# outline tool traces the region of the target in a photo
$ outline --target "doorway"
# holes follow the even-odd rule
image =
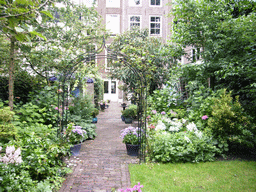
[[[118,87],[118,81],[114,80],[104,80],[104,98],[105,102],[107,100],[114,101],[118,101],[118,90],[117,85]]]

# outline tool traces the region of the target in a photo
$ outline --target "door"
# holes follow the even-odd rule
[[[104,80],[104,100],[118,101],[118,88],[117,90],[118,81],[114,80]]]

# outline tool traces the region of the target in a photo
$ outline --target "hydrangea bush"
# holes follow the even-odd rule
[[[121,136],[119,136],[123,139],[123,143],[127,144],[138,145],[139,143],[139,141],[138,136],[139,138],[138,131],[138,127],[135,128],[135,127],[130,126],[122,130],[121,131]]]

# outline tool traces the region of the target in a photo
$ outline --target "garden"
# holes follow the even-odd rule
[[[116,36],[109,48],[126,55],[129,66],[124,66],[121,59],[113,63],[114,67],[109,73],[109,77],[125,82],[125,86],[120,89],[133,94],[131,106],[123,105],[122,118],[125,123],[130,124],[135,118],[144,123],[144,127],[127,126],[120,134],[125,144],[143,146],[146,163],[129,166],[132,189],[121,189],[122,191],[255,191],[256,121],[256,72],[255,26],[256,21],[255,8],[255,1],[220,1],[216,2],[202,1],[176,0],[171,13],[174,18],[172,29],[171,43],[163,43],[161,39],[150,37],[148,29],[135,29]],[[1,27],[0,40],[1,50],[0,103],[0,191],[57,191],[61,186],[67,173],[73,171],[64,163],[64,158],[76,154],[72,149],[79,146],[86,140],[96,138],[97,115],[108,107],[110,101],[103,101],[103,81],[98,72],[99,67],[95,65],[95,48],[93,42],[100,47],[103,37],[109,36],[99,21],[98,13],[94,10],[65,1],[66,8],[55,6],[47,1],[41,4],[25,1],[9,4],[5,0],[0,3],[4,10],[0,18]],[[138,107],[141,87],[145,89],[143,93],[143,111]],[[197,56],[187,53],[184,47],[191,47],[197,51]],[[182,64],[181,58],[184,54],[190,62]],[[93,83],[94,96],[90,95],[89,86]],[[134,70],[143,75],[139,82]],[[193,60],[200,57],[198,62]],[[48,6],[47,11],[42,8]],[[142,80],[146,83],[141,86]],[[136,155],[142,155],[139,151]]]

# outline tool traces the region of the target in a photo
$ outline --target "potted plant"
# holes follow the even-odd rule
[[[100,107],[103,112],[105,109],[105,101],[101,101],[100,103]]]
[[[92,123],[97,123],[97,115],[99,114],[99,110],[97,108],[93,108],[91,112],[91,114],[93,118]]]
[[[81,146],[82,141],[88,138],[87,133],[84,129],[83,131],[81,126],[75,126],[72,124],[68,124],[68,126],[65,133],[64,134],[64,138],[66,138],[69,143],[73,145],[74,146],[70,148],[71,150],[72,155],[75,156],[79,155],[79,153]]]
[[[127,124],[131,124],[132,123],[132,119],[135,115],[134,110],[132,109],[127,109],[123,111],[122,110],[122,114],[125,119],[125,123]]]
[[[127,104],[126,103],[122,103],[121,105],[123,108],[124,111],[127,106]]]
[[[138,156],[139,148],[138,127],[136,127],[136,128],[131,126],[126,128],[122,130],[121,131],[121,137],[123,140],[122,142],[126,144],[127,154],[133,156]]]

